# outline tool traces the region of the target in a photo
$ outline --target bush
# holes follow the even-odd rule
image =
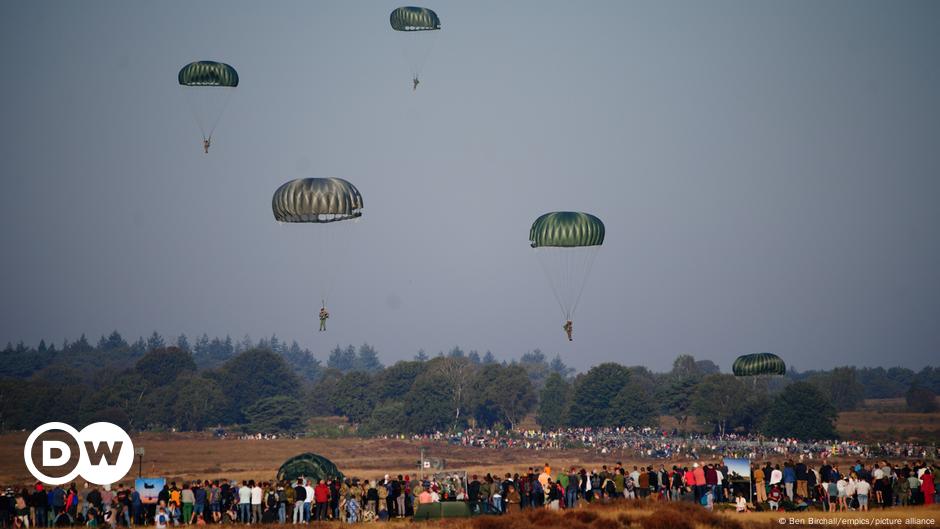
[[[640,525],[644,529],[696,529],[693,521],[675,510],[662,509],[655,512],[642,520]]]

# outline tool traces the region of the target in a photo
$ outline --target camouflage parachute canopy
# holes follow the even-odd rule
[[[529,240],[533,248],[544,247],[577,247],[602,245],[605,237],[605,226],[599,218],[590,214],[578,212],[553,212],[544,214],[536,219],[530,230]]]
[[[194,87],[237,87],[239,83],[239,77],[237,71],[231,66],[227,64],[213,61],[196,61],[188,64],[181,69],[178,74],[178,81],[180,85]]]
[[[320,223],[337,221],[360,217],[363,204],[362,196],[354,185],[342,178],[306,178],[289,181],[279,187],[275,192],[272,199],[272,210],[277,222],[301,222]]]
[[[734,376],[784,375],[786,374],[786,366],[784,361],[778,356],[772,353],[763,352],[739,356],[733,363],[732,369]]]
[[[437,14],[433,11],[426,8],[409,6],[405,7],[400,7],[392,11],[390,15],[390,23],[392,28],[397,31],[418,31],[439,30],[441,26],[440,20]]]
[[[303,477],[311,480],[315,482],[321,479],[327,479],[334,478],[342,480],[344,477],[343,473],[339,471],[335,464],[323,456],[308,452],[292,457],[283,463],[278,470],[277,475],[277,480],[295,481],[299,478]]]

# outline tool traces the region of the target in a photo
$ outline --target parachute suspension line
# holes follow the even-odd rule
[[[183,89],[187,91],[186,97],[187,103],[190,108],[190,112],[201,132],[203,141],[206,141],[211,135],[207,136],[206,131],[201,119],[199,119],[199,112],[198,103],[195,101],[196,97],[191,91],[197,89],[193,87],[184,87]]]
[[[570,312],[573,314],[577,307],[587,283],[589,277],[591,273],[596,256],[601,246],[594,246],[596,247],[591,247],[584,257],[584,266],[580,269],[584,271],[583,277],[572,307]]]
[[[423,70],[424,66],[427,61],[436,42],[438,30],[431,30],[423,33],[430,33],[427,38],[429,42],[425,44],[423,52],[420,56],[414,72],[413,73],[414,78],[418,78],[420,74]]]
[[[561,295],[559,292],[559,288],[552,276],[550,267],[547,261],[552,259],[547,255],[546,249],[538,248],[537,247],[536,252],[540,264],[551,287],[555,298],[563,315],[564,315],[566,319],[570,319],[570,313],[566,309]]]
[[[208,137],[203,139],[207,139],[211,140],[213,133],[220,121],[222,116],[226,110],[233,93],[234,89],[229,87],[224,88],[226,93],[223,104],[221,110],[217,114],[214,121],[209,129]]]

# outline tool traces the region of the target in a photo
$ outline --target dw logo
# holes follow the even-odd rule
[[[27,469],[39,481],[53,485],[65,484],[80,476],[86,481],[100,485],[107,485],[119,481],[130,469],[134,460],[134,449],[131,439],[125,431],[115,424],[104,422],[93,423],[79,431],[67,424],[59,422],[51,422],[42,425],[33,431],[27,439],[24,449],[24,458]],[[38,442],[40,450],[40,465],[35,464],[33,451]]]

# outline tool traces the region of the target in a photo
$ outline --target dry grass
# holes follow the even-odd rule
[[[904,399],[868,399],[859,410],[839,413],[836,423],[837,431],[846,438],[863,441],[901,441],[936,442],[940,437],[940,412],[928,413],[913,413],[905,411]]]
[[[558,469],[574,465],[595,468],[620,460],[628,464],[651,463],[655,461],[634,461],[615,453],[602,456],[589,450],[555,450],[535,451],[517,448],[495,450],[446,445],[438,442],[425,443],[406,440],[391,440],[348,438],[325,438],[258,440],[217,439],[207,434],[144,433],[132,436],[135,445],[146,448],[142,474],[149,476],[160,476],[178,480],[224,477],[234,479],[271,479],[283,461],[296,454],[309,451],[323,455],[335,462],[342,471],[348,475],[371,479],[386,474],[415,474],[422,447],[426,448],[428,456],[446,458],[448,468],[461,469],[482,474],[489,472],[520,472],[531,466],[541,467],[546,461]],[[23,463],[22,452],[27,432],[0,435],[0,484],[19,484],[33,481]],[[136,463],[128,477],[137,476]]]

